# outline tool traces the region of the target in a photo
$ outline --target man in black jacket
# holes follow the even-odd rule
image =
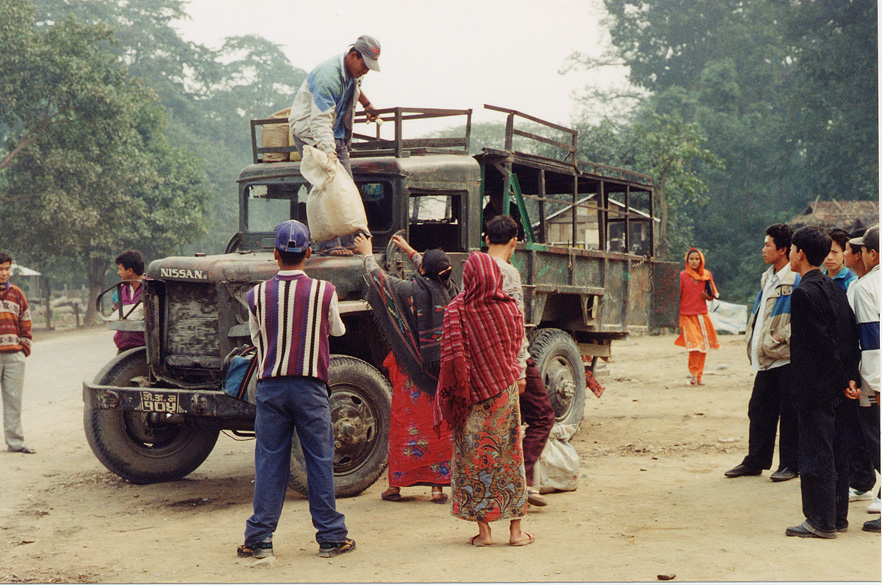
[[[848,456],[845,433],[847,400],[857,397],[850,388],[859,377],[859,352],[857,327],[854,315],[841,288],[818,270],[831,247],[831,239],[822,229],[804,226],[793,235],[790,254],[791,269],[801,275],[801,282],[792,292],[791,343],[791,359],[794,381],[793,388],[798,414],[799,446],[799,465],[803,510],[806,520],[798,526],[787,528],[786,535],[830,539],[847,530],[848,496]]]

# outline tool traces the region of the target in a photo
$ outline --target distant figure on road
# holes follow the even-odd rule
[[[123,315],[127,316],[127,320],[143,320],[143,306],[140,301],[143,290],[142,284],[145,263],[141,252],[136,250],[127,250],[116,257],[115,262],[117,266],[117,275],[123,283],[121,287],[121,299],[114,298],[114,309],[121,305],[123,309]],[[143,331],[125,331],[119,330],[114,335],[114,342],[118,349],[118,353],[137,347],[145,346],[145,336]],[[126,308],[133,305],[138,305],[132,309]]]
[[[8,451],[32,454],[36,452],[25,445],[21,420],[21,411],[25,364],[25,359],[31,353],[32,325],[28,303],[22,290],[9,282],[11,271],[12,257],[6,253],[0,252],[0,387],[2,387],[2,398],[5,439]]]
[[[705,268],[705,260],[703,254],[696,248],[690,248],[686,255],[685,269],[680,274],[680,309],[679,324],[681,331],[674,344],[685,347],[688,351],[688,369],[690,373],[690,385],[701,385],[707,351],[719,347],[715,331],[709,316],[706,301],[719,297],[719,293],[714,283],[711,272]]]

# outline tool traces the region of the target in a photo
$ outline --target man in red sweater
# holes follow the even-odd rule
[[[24,444],[23,430],[21,423],[21,411],[25,358],[30,354],[32,337],[30,312],[26,298],[21,289],[9,283],[12,259],[8,254],[0,252],[0,387],[2,387],[2,399],[5,439],[8,451],[32,454],[36,452]]]

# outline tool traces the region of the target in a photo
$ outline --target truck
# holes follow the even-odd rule
[[[501,198],[502,213],[518,212],[525,233],[511,260],[521,275],[531,353],[543,377],[558,423],[579,425],[586,401],[586,375],[592,373],[599,358],[609,358],[612,342],[633,332],[677,325],[677,265],[655,259],[653,184],[649,176],[578,159],[576,131],[510,109],[484,106],[506,117],[504,144],[470,154],[472,111],[397,107],[378,111],[386,126],[370,132],[364,113],[357,116],[351,151],[353,177],[363,200],[377,260],[390,272],[406,277],[408,263],[391,240],[399,233],[416,249],[440,248],[447,252],[459,282],[468,254],[482,249],[483,210],[492,197]],[[221,431],[253,437],[255,407],[223,393],[222,361],[232,350],[250,343],[245,292],[278,271],[272,255],[275,226],[291,218],[307,223],[306,204],[311,186],[301,175],[293,146],[266,146],[261,137],[280,119],[251,120],[252,162],[238,174],[239,227],[222,254],[168,257],[150,262],[142,294],[143,321],[128,320],[120,307],[109,325],[112,329],[144,330],[147,345],[118,354],[83,388],[85,432],[91,449],[103,465],[123,479],[140,484],[177,480],[194,471],[210,454]],[[335,440],[335,486],[338,497],[358,495],[377,480],[386,467],[392,389],[382,365],[389,349],[371,315],[361,256],[311,256],[306,268],[308,275],[334,283],[347,334],[330,339],[330,401]],[[404,138],[404,127],[417,120],[464,120],[454,137]],[[306,493],[306,471],[295,433],[291,467],[291,488]]]

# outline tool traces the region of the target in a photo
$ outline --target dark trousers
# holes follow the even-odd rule
[[[555,421],[555,414],[551,405],[541,374],[532,358],[527,360],[526,379],[526,387],[524,393],[520,395],[519,400],[522,419],[528,425],[524,435],[523,444],[524,461],[527,484],[533,486],[533,469],[543,450]]]
[[[875,406],[876,420],[876,431],[873,439],[865,433],[865,424],[861,418],[861,411],[874,409],[871,407],[861,407],[857,401],[849,401],[851,406],[847,415],[847,444],[850,457],[849,476],[849,487],[862,492],[870,491],[876,483],[876,471],[879,466],[879,458],[878,405]],[[875,458],[872,454],[872,439],[875,443]]]
[[[847,412],[850,407],[848,399],[839,397],[824,405],[798,410],[799,430],[799,465],[803,512],[809,524],[819,530],[830,531],[847,526],[848,502],[848,472],[849,466],[846,433]]]
[[[876,471],[880,471],[880,404],[873,404],[866,407],[858,406],[859,419],[863,430],[867,448],[869,453],[870,460]]]
[[[779,444],[779,470],[788,467],[799,472],[799,458],[798,453],[799,439],[797,415],[791,392],[792,376],[791,364],[787,364],[773,369],[757,371],[748,407],[749,427],[749,443],[748,454],[742,462],[746,467],[758,470],[772,468],[776,434],[780,423]]]
[[[255,459],[254,514],[246,521],[245,544],[254,544],[273,534],[280,518],[290,475],[290,464],[293,432],[297,431],[306,466],[309,508],[313,524],[317,531],[317,543],[343,542],[347,536],[344,516],[336,510],[333,470],[334,440],[329,407],[329,398],[326,384],[314,378],[297,377],[266,378],[258,382],[255,427],[256,442]]]

